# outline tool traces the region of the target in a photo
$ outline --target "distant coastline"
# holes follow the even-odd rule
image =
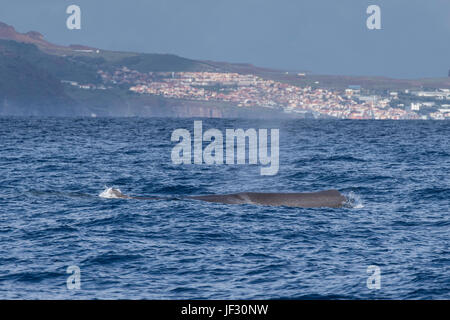
[[[251,118],[289,118],[382,119],[402,120],[413,119],[450,119],[450,78],[432,79],[404,80],[375,77],[359,77],[316,75],[303,72],[292,72],[261,68],[246,64],[194,60],[166,54],[148,54],[106,51],[81,45],[62,46],[50,43],[38,32],[19,33],[11,26],[0,22],[0,115],[41,116],[119,116],[174,117]]]

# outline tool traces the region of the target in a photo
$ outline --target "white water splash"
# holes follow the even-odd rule
[[[118,191],[121,195],[121,193],[120,189],[116,189],[111,187],[109,188],[105,186],[105,190],[99,194],[99,197],[103,198],[112,199],[118,199],[120,198],[117,193],[117,192],[114,191]]]
[[[360,196],[351,191],[346,196],[347,199],[346,206],[350,208],[359,209],[364,208],[364,206],[363,204]]]

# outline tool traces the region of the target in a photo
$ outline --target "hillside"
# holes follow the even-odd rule
[[[350,85],[359,85],[368,90],[384,91],[417,88],[450,88],[450,78],[406,80],[377,77],[361,77],[302,74],[258,67],[250,64],[192,60],[174,55],[108,51],[82,45],[63,46],[50,43],[38,32],[19,33],[11,26],[0,22],[0,115],[16,114],[21,115],[144,115],[189,116],[218,115],[223,116],[241,114],[240,110],[234,110],[235,105],[222,105],[216,102],[203,102],[161,97],[139,97],[129,92],[130,84],[126,78],[133,72],[138,73],[140,77],[151,77],[145,81],[157,81],[158,75],[148,75],[153,72],[165,73],[174,72],[222,72],[257,76],[261,79],[273,80],[279,83],[295,86],[344,90]],[[119,72],[124,74],[120,81],[115,82],[113,75]],[[101,77],[106,74],[110,78],[108,83]],[[245,110],[246,115],[252,112],[256,114],[256,110]]]
[[[0,22],[0,114],[30,115],[70,115],[75,114],[84,115],[89,114],[93,110],[108,114],[109,111],[101,112],[101,109],[106,109],[113,105],[116,111],[120,109],[119,102],[123,105],[128,103],[128,96],[123,96],[120,89],[109,90],[107,94],[103,92],[92,92],[88,94],[82,90],[75,90],[63,85],[62,81],[70,81],[83,84],[100,85],[102,81],[98,74],[99,70],[113,71],[118,68],[125,67],[145,73],[149,72],[212,71],[216,69],[204,63],[168,54],[146,54],[106,51],[79,45],[61,46],[53,44],[45,40],[43,35],[34,31],[19,34],[12,26]]]
[[[31,115],[50,114],[61,115],[71,113],[74,105],[74,101],[66,95],[60,81],[52,74],[45,69],[44,62],[42,67],[32,59],[26,58],[30,55],[38,58],[36,47],[28,45],[20,44],[10,41],[0,41],[0,114],[25,115]]]

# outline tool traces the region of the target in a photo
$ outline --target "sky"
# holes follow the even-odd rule
[[[216,0],[16,0],[2,0],[0,6],[0,21],[14,26],[19,32],[38,31],[45,35],[46,39],[57,44],[82,44],[109,50],[155,53],[170,53],[193,59],[248,63],[260,66],[292,71],[306,71],[318,74],[385,76],[399,78],[446,77],[450,68],[450,0]],[[73,3],[81,8],[81,30],[69,30],[66,26],[66,8]],[[365,12],[369,5],[378,5],[381,9],[381,30],[369,30],[365,24],[369,15]]]

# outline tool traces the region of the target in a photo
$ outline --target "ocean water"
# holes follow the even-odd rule
[[[170,135],[175,128],[185,128],[193,132],[193,120],[123,118],[115,119],[0,118],[0,299],[7,299],[372,299],[450,299],[450,142],[450,122],[416,121],[329,121],[322,120],[260,121],[203,119],[203,128],[280,128],[280,170],[276,176],[261,176],[258,165],[172,165]],[[98,196],[108,187],[120,188],[125,194],[138,196],[157,195],[173,197],[246,191],[265,192],[300,192],[337,189],[352,199],[353,207],[334,209],[311,209],[217,204],[183,199],[150,201],[107,199]],[[81,288],[73,290],[67,288],[67,266],[79,266]],[[369,289],[367,268],[372,265],[380,267],[380,289]]]

